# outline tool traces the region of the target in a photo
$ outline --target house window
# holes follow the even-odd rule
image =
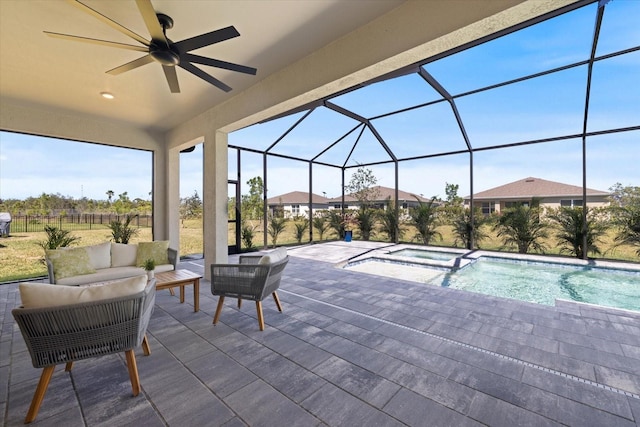
[[[579,207],[583,206],[583,202],[582,199],[564,199],[560,200],[560,205],[563,207]]]
[[[342,205],[340,204],[335,204],[334,207],[334,209],[341,209],[342,207]]]
[[[299,215],[300,213],[300,206],[298,203],[297,205],[293,205],[291,206],[292,210],[292,214],[295,216]]]
[[[494,212],[495,212],[495,202],[482,202],[482,211],[483,215],[489,215]]]

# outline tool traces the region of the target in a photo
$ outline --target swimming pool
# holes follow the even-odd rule
[[[387,259],[383,262],[373,258],[369,262],[362,260],[356,264],[346,266],[347,269],[446,287],[553,306],[557,298],[561,299],[631,310],[640,311],[640,269],[630,270],[550,262],[532,261],[478,255],[476,259],[459,269],[443,269],[430,266],[402,265],[391,262]]]
[[[595,267],[582,267],[549,263],[533,263],[524,261],[506,260],[482,257],[475,262],[456,272],[447,274],[439,285],[452,288],[549,305],[555,305],[555,299],[561,299],[626,309],[640,311],[640,272],[636,272],[614,269],[606,269]]]

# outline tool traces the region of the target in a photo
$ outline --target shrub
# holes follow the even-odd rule
[[[70,231],[61,229],[51,226],[45,226],[44,229],[47,235],[47,239],[39,244],[44,250],[51,249],[57,249],[61,247],[67,247],[75,242],[81,238],[74,236],[70,236]]]
[[[111,231],[114,243],[119,243],[128,244],[131,238],[138,234],[139,230],[129,225],[136,215],[127,215],[123,222],[117,221],[111,221],[108,227]]]
[[[242,221],[241,228],[241,238],[245,248],[248,249],[253,249],[253,240],[255,233],[255,227],[251,225],[244,221]]]

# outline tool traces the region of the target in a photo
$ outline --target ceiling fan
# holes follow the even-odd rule
[[[155,61],[161,64],[168,84],[172,93],[181,93],[175,67],[178,66],[228,93],[232,88],[194,65],[194,63],[220,68],[247,74],[256,75],[257,69],[249,67],[189,53],[190,51],[240,36],[239,32],[232,26],[227,27],[177,42],[171,41],[166,35],[166,30],[173,28],[173,19],[166,15],[155,11],[150,0],[135,0],[151,37],[151,41],[146,39],[88,6],[77,0],[67,0],[72,4],[106,24],[144,45],[140,46],[90,38],[44,31],[49,36],[58,38],[142,52],[147,54],[135,60],[107,71],[110,75],[118,75]]]

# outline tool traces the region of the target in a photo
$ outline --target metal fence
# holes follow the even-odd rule
[[[71,214],[67,215],[50,216],[38,215],[23,215],[13,216],[10,225],[11,233],[30,232],[43,232],[45,226],[51,226],[70,231],[100,229],[106,229],[112,221],[118,221],[122,222],[126,220],[127,215],[108,214]],[[152,227],[152,215],[136,215],[132,220],[130,225],[138,228]]]

